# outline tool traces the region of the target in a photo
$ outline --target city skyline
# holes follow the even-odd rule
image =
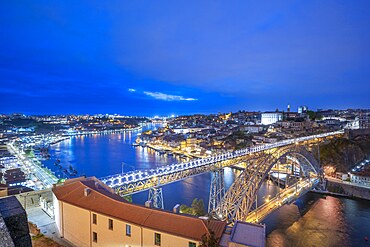
[[[0,11],[0,31],[3,35],[0,53],[0,92],[2,113],[22,112],[28,114],[80,114],[113,113],[142,116],[226,112],[242,110],[253,111],[284,110],[289,103],[294,111],[299,105],[305,105],[314,110],[318,108],[329,109],[370,108],[370,63],[367,58],[370,54],[370,3],[366,1],[348,2],[329,1],[325,2],[314,1],[303,3],[276,2],[266,5],[261,2],[237,1],[232,4],[209,2],[166,3],[136,2],[123,2],[119,1],[106,3],[86,2],[34,2],[12,1],[4,3]]]

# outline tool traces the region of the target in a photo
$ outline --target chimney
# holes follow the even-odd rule
[[[100,184],[98,183],[100,182],[95,182],[95,188],[98,189],[99,189]]]
[[[85,188],[84,191],[84,196],[87,197],[91,192],[90,188]]]
[[[145,207],[151,208],[152,204],[153,203],[149,200],[145,202]]]
[[[176,204],[173,208],[173,212],[175,213],[179,213],[180,208],[180,204]]]

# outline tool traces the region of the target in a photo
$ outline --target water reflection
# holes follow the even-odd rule
[[[284,206],[272,214],[263,221],[267,228],[267,246],[370,246],[363,240],[365,236],[370,237],[370,203],[366,201],[356,201],[342,198],[322,197],[315,194],[308,194],[292,204]],[[62,177],[63,173],[53,163],[60,158],[63,169],[67,169],[71,165],[82,175],[101,177],[121,172],[122,167],[121,162],[125,163],[124,168],[125,172],[135,169],[146,169],[179,162],[175,157],[160,155],[151,149],[140,147],[135,147],[131,145],[139,132],[126,132],[119,134],[113,134],[82,136],[77,136],[53,146],[51,159],[44,163]],[[190,205],[195,197],[203,200],[207,208],[211,178],[211,173],[206,173],[183,180],[163,187],[164,200],[166,209],[171,210],[177,203]],[[258,206],[263,203],[266,195],[275,196],[279,188],[270,182],[264,182],[258,193]],[[230,168],[224,168],[224,180],[226,189],[230,187],[241,172]],[[133,195],[134,202],[143,204],[148,199],[148,191]]]
[[[364,239],[365,236],[370,236],[370,202],[366,201],[346,199],[347,198],[337,198],[329,196],[325,197],[316,194],[310,193],[301,198],[296,204],[287,205],[270,215],[264,222],[267,226],[267,230],[269,234],[267,238],[267,246],[349,246],[370,246]],[[364,210],[357,210],[361,208]]]

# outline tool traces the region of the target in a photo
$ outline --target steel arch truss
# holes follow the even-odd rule
[[[264,180],[274,165],[278,162],[280,158],[288,156],[295,156],[303,165],[301,168],[306,175],[313,173],[320,176],[321,172],[317,162],[313,156],[303,146],[289,146],[267,151],[260,155],[257,159],[248,161],[250,162],[246,169],[242,172],[231,186],[226,193],[221,207],[217,208],[216,214],[222,216],[222,219],[230,223],[237,220],[246,221],[247,217],[253,206],[256,200],[256,195]]]

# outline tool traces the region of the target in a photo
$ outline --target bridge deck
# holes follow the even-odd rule
[[[118,189],[120,194],[130,194],[151,188],[153,187],[178,181],[191,176],[212,170],[214,164],[232,160],[263,151],[303,142],[307,141],[318,140],[321,138],[344,134],[344,130],[337,131],[284,140],[270,144],[265,144],[222,154],[205,158],[194,160],[187,162],[163,166],[153,169],[132,171],[127,173],[119,174],[101,178],[100,180],[112,188]],[[168,179],[160,179],[164,177]],[[167,178],[171,176],[170,180]]]
[[[318,178],[313,178],[311,179],[306,179],[298,182],[292,185],[285,189],[281,192],[275,197],[270,199],[265,203],[256,209],[250,212],[246,220],[248,222],[260,222],[271,213],[279,208],[284,205],[290,203],[301,196],[309,191],[318,184],[319,180]]]

